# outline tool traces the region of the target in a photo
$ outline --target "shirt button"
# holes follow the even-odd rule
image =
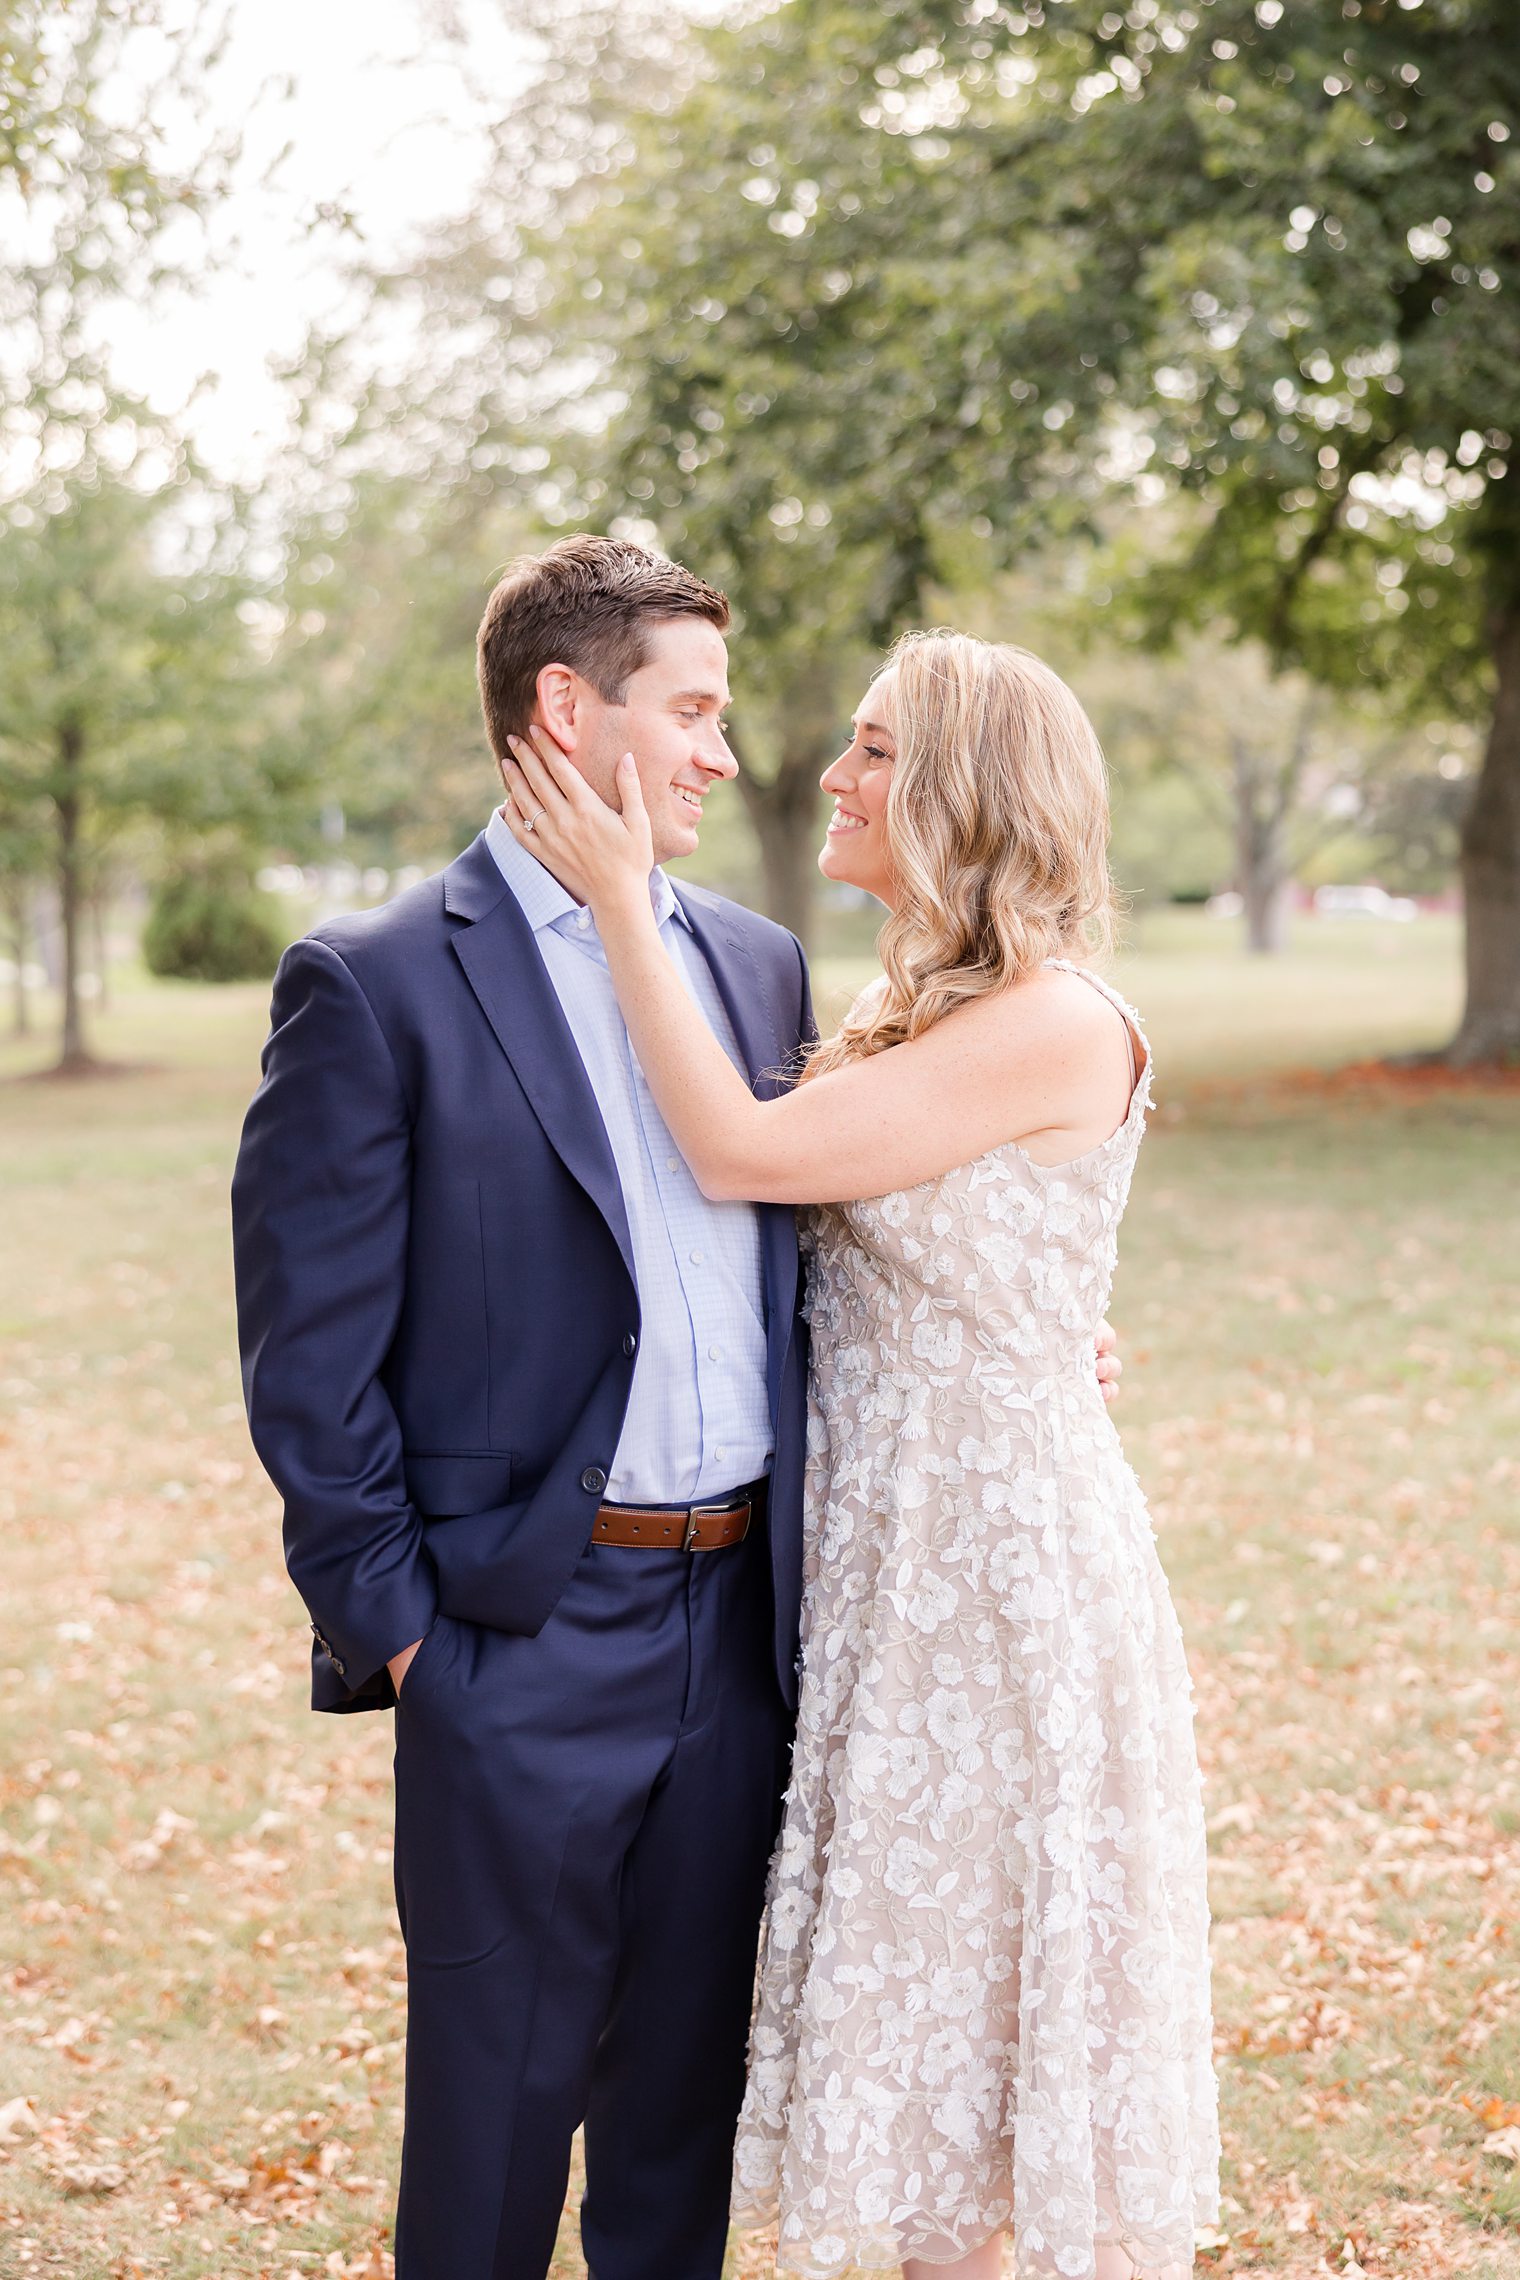
[[[666,1168],[671,1171],[675,1171],[679,1168],[680,1160],[678,1156],[674,1155],[669,1155],[666,1160]]]
[[[585,1469],[580,1476],[580,1484],[587,1493],[599,1494],[606,1489],[608,1475],[601,1467],[592,1466]]]
[[[691,1251],[689,1255],[691,1264],[700,1265],[703,1261],[703,1253],[699,1247]]]
[[[708,1358],[716,1363],[721,1357],[721,1349],[715,1344],[709,1346],[708,1351]]]
[[[583,908],[579,913],[576,920],[577,928],[582,931],[588,930],[591,923],[591,915],[589,910]]]
[[[714,1455],[717,1460],[721,1460],[725,1458],[726,1454],[726,1448],[722,1445],[717,1445],[714,1450]]]

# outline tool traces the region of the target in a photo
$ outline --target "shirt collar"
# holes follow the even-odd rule
[[[493,808],[486,829],[486,842],[505,880],[513,892],[535,933],[577,916],[580,906],[539,860],[519,844],[497,808]],[[657,866],[650,874],[651,899],[657,922],[662,928],[672,916],[690,931],[690,922],[667,875]]]

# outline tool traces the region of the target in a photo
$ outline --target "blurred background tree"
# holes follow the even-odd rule
[[[140,571],[84,611],[116,624],[97,651],[186,764],[150,794],[135,726],[97,776],[96,836],[157,804],[164,827],[132,843],[132,863],[195,869],[200,833],[320,869],[337,843],[371,867],[440,861],[475,827],[493,786],[470,676],[473,625],[502,563],[567,527],[613,528],[666,547],[724,583],[734,600],[739,798],[713,817],[701,867],[806,935],[817,932],[818,778],[883,645],[907,624],[949,618],[1040,645],[1077,676],[1111,752],[1121,883],[1149,898],[1235,886],[1252,947],[1271,949],[1290,891],[1336,872],[1437,892],[1459,854],[1468,916],[1467,1012],[1451,1050],[1461,1060],[1520,1051],[1520,604],[1510,448],[1518,407],[1512,123],[1520,90],[1520,25],[1494,0],[1034,0],[999,8],[973,0],[806,0],[700,18],[650,7],[502,0],[533,56],[528,85],[500,109],[480,190],[413,255],[353,262],[360,317],[317,332],[285,371],[292,440],[252,500],[197,473],[175,427],[119,391],[102,347],[121,296],[180,291],[205,255],[196,224],[227,195],[229,143],[200,135],[191,167],[168,165],[159,125],[208,78],[220,21],[163,17],[152,0],[78,0],[63,14],[14,0],[0,176],[25,256],[3,283],[7,591],[47,586],[46,518],[67,503],[54,554],[106,530],[103,485],[154,502],[127,549]],[[64,843],[68,768],[10,708],[7,879]],[[160,62],[138,105],[100,104],[143,24],[158,25]],[[189,611],[197,661],[171,667],[170,631]],[[68,1053],[82,1051],[76,989],[66,981]]]
[[[1520,564],[1509,441],[1520,418],[1511,122],[1520,92],[1520,21],[1498,0],[1302,0],[1028,4],[1017,9],[790,0],[753,18],[673,33],[608,13],[584,16],[503,138],[496,203],[450,244],[426,286],[502,341],[501,369],[547,329],[569,374],[574,417],[544,431],[560,508],[570,519],[641,520],[732,586],[760,686],[772,656],[781,717],[817,719],[809,691],[944,592],[963,528],[1007,560],[1099,539],[1121,501],[1143,509],[1155,544],[1136,562],[1152,644],[1208,618],[1330,687],[1379,693],[1391,725],[1437,712],[1489,723],[1483,762],[1462,831],[1469,992],[1457,1059],[1520,1049]],[[772,901],[805,917],[803,848],[813,820],[781,773],[752,800],[775,811]],[[547,136],[558,173],[548,219],[512,199]],[[476,448],[523,421],[489,380],[480,392]],[[808,735],[810,772],[828,741]]]
[[[523,502],[548,533],[567,524],[619,529],[655,540],[726,587],[736,608],[735,744],[744,766],[739,789],[757,844],[764,906],[805,939],[812,925],[820,796],[817,783],[881,647],[923,603],[931,564],[922,538],[855,423],[834,422],[832,402],[812,403],[796,324],[747,321],[730,265],[753,273],[753,291],[797,299],[791,261],[773,235],[757,243],[736,175],[738,127],[725,115],[716,141],[707,112],[749,100],[747,65],[736,88],[717,83],[736,36],[645,9],[594,6],[574,16],[532,5],[515,11],[544,39],[542,76],[503,124],[488,192],[418,271],[388,289],[419,294],[427,313],[424,382],[434,449]],[[695,378],[666,370],[695,322],[704,355]],[[764,82],[755,98],[768,110],[786,91]],[[807,462],[813,488],[799,497],[793,473]],[[473,389],[462,401],[458,376],[467,365]]]
[[[107,472],[91,452],[63,478],[47,478],[42,499],[29,492],[0,512],[0,754],[5,766],[6,806],[18,816],[18,846],[47,867],[56,890],[62,953],[61,1070],[75,1073],[89,1066],[81,985],[86,911],[114,842],[131,818],[150,818],[158,831],[198,829],[246,816],[254,771],[235,757],[247,740],[235,697],[248,665],[245,629],[238,615],[239,583],[219,562],[214,527],[194,558],[172,567],[162,558],[185,534],[166,531],[163,499],[134,481],[135,468]]]
[[[1404,831],[1390,831],[1388,818],[1407,813],[1411,787],[1428,785],[1439,759],[1423,733],[1392,726],[1301,672],[1275,670],[1262,647],[1191,634],[1161,656],[1138,658],[1111,651],[1084,658],[1081,676],[1090,709],[1112,751],[1123,755],[1115,801],[1152,810],[1155,789],[1175,784],[1188,795],[1183,812],[1213,825],[1213,846],[1229,850],[1215,875],[1233,877],[1248,951],[1269,955],[1285,948],[1293,887],[1331,878],[1348,853],[1354,863],[1366,857],[1370,833],[1382,827],[1385,883],[1424,888],[1450,869],[1456,853],[1455,801],[1427,803],[1424,846],[1409,830],[1406,844],[1424,857],[1410,882]],[[1125,863],[1121,838],[1120,872],[1132,886],[1143,884]]]
[[[1285,948],[1293,894],[1376,865],[1383,883],[1405,894],[1440,892],[1453,873],[1475,739],[1463,725],[1434,717],[1413,725],[1388,712],[1376,692],[1337,691],[1302,671],[1277,667],[1263,644],[1232,639],[1229,626],[1182,627],[1164,644],[1146,638],[1150,597],[1128,537],[1013,574],[965,570],[954,602],[957,621],[988,638],[1017,638],[1036,648],[1078,685],[1110,759],[1114,813],[1113,865],[1137,916],[1158,899],[1223,906],[1213,891],[1229,881],[1238,897],[1245,947],[1269,955]]]
[[[342,803],[346,845],[358,861],[389,866],[432,859],[472,838],[489,810],[494,777],[481,726],[473,672],[474,639],[485,596],[508,558],[544,540],[513,497],[455,482],[444,467],[433,481],[369,466],[345,477],[334,494],[305,507],[287,527],[265,683],[264,720],[272,764],[294,785],[316,764],[326,798]],[[287,834],[287,845],[313,853],[319,824],[312,811]]]
[[[191,163],[169,163],[167,124],[195,123],[224,30],[218,10],[172,19],[138,0],[74,0],[65,12],[17,2],[5,19],[17,58],[0,192],[17,253],[0,275],[0,471],[0,799],[20,1007],[24,1004],[26,879],[49,875],[56,895],[61,958],[60,1072],[92,1067],[84,1025],[84,920],[116,840],[131,819],[150,819],[157,838],[268,820],[269,792],[245,691],[252,667],[242,497],[203,475],[175,422],[118,384],[110,358],[112,317],[124,304],[187,289],[206,258],[199,223],[225,194],[233,141],[211,132],[196,133]]]
[[[28,787],[24,787],[6,771],[0,771],[0,939],[10,971],[12,1032],[19,1037],[31,1033],[31,997],[36,933],[34,903],[36,883],[46,870],[48,852],[43,819]]]
[[[258,893],[235,846],[229,849],[203,848],[161,882],[143,931],[142,952],[146,970],[158,977],[223,983],[271,978],[285,943],[269,900]]]
[[[3,46],[4,75],[0,75],[0,175],[27,186],[65,150],[77,152],[85,141],[97,143],[102,123],[89,97],[90,90],[68,74],[59,75],[48,34],[50,18],[56,26],[58,10],[41,0],[0,0],[0,42]],[[107,38],[111,16],[103,13],[98,22],[97,38]]]

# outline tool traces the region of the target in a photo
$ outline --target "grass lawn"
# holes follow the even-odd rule
[[[1293,1077],[1443,1035],[1457,1011],[1456,938],[1450,926],[1304,928],[1284,961],[1245,962],[1228,930],[1187,913],[1147,919],[1118,975],[1149,1016],[1163,1104],[1142,1161],[1115,1303],[1128,1368],[1121,1422],[1155,1511],[1197,1678],[1214,1853],[1215,1957],[1229,2198],[1210,2273],[1520,2276],[1520,1526],[1520,1244],[1515,1217],[1520,1091]],[[281,1569],[275,1501],[245,1445],[231,1322],[225,1191],[268,993],[139,985],[98,1022],[100,1049],[152,1067],[80,1084],[0,1084],[0,1517],[9,1551],[0,1655],[0,2275],[257,2280],[382,2274],[395,2166],[404,1982],[389,1893],[389,1721],[312,1719],[304,1708],[305,1619]],[[834,1003],[865,969],[825,960],[819,999]],[[763,2247],[735,2244],[733,2274],[769,2273]],[[39,1050],[7,1047],[0,1075],[36,1066]],[[583,2274],[568,2222],[557,2273]]]

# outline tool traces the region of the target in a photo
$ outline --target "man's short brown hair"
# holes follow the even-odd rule
[[[731,614],[724,594],[679,565],[627,541],[579,534],[555,542],[542,555],[522,557],[510,564],[489,599],[478,633],[478,678],[487,735],[498,761],[506,756],[508,735],[525,735],[533,715],[539,672],[557,662],[578,672],[610,704],[622,704],[630,677],[648,660],[648,629],[659,621],[695,615],[726,631]]]

